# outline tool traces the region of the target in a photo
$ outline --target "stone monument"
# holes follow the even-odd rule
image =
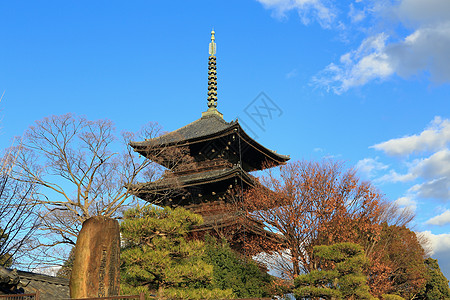
[[[84,222],[76,243],[74,263],[70,279],[70,294],[71,298],[99,297],[115,296],[119,294],[120,238],[120,234],[118,221],[104,216],[96,216],[90,218]]]

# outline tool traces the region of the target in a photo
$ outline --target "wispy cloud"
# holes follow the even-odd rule
[[[417,201],[412,198],[413,197],[406,196],[405,197],[401,197],[395,201],[395,204],[399,206],[398,207],[410,210],[410,211],[415,212],[417,208]]]
[[[297,69],[294,69],[292,70],[286,74],[286,79],[290,79],[297,76],[298,73]]]
[[[361,174],[368,178],[372,178],[375,177],[378,172],[379,171],[388,169],[389,166],[384,164],[380,162],[378,157],[374,158],[366,158],[358,161],[357,165],[356,163],[356,168],[360,174]]]
[[[449,269],[450,271],[450,233],[438,234],[434,234],[429,231],[426,231],[418,233],[425,237],[429,241],[429,245],[431,248],[431,254],[434,258],[438,259],[440,267],[446,277],[449,278],[450,274]]]
[[[341,56],[339,61],[330,63],[312,79],[312,84],[324,88],[337,94],[341,94],[355,87],[363,86],[370,82],[387,80],[395,74],[406,79],[417,75],[428,74],[432,82],[441,83],[450,82],[450,60],[447,55],[450,51],[450,0],[412,0],[356,1],[345,7],[341,4],[338,10],[332,0],[256,0],[267,9],[272,10],[274,16],[278,18],[286,18],[288,12],[293,11],[297,12],[302,22],[306,25],[314,21],[318,22],[323,28],[336,30],[340,36],[344,30],[347,35],[357,32],[364,32],[364,36],[356,49],[349,51]]]
[[[409,172],[404,174],[400,174],[396,172],[397,171],[391,169],[389,172],[376,179],[377,182],[383,182],[381,183],[390,182],[394,183],[401,182],[408,182],[413,180],[417,178],[418,177],[414,174]]]
[[[444,234],[433,234],[429,231],[422,232],[426,237],[430,241],[432,249],[432,254],[438,253],[439,252],[450,253],[450,233]]]
[[[415,152],[434,151],[444,149],[450,141],[450,120],[436,116],[426,129],[419,134],[412,135],[393,139],[371,146],[378,150],[384,151],[387,155],[401,156],[408,155]]]
[[[376,79],[384,80],[394,73],[394,70],[385,51],[387,35],[383,33],[374,36],[369,37],[362,42],[358,49],[347,53],[341,56],[339,64],[331,63],[322,71],[318,75],[313,77],[312,81],[315,85],[324,87],[329,91],[331,90],[337,94],[340,94],[353,87],[364,85],[370,81]]]
[[[450,224],[450,210],[446,210],[441,214],[432,218],[427,221],[426,220],[426,224],[443,226],[443,225]]]
[[[366,14],[365,10],[357,9],[355,7],[352,2],[349,7],[349,10],[348,15],[352,23],[358,23],[364,20],[366,16]]]
[[[286,13],[293,10],[297,12],[303,24],[307,25],[313,21],[317,21],[323,28],[330,28],[332,23],[336,20],[336,15],[335,10],[331,4],[322,0],[256,0],[259,2],[267,9],[273,10],[273,16],[280,18],[286,18]]]
[[[409,188],[408,193],[415,198],[436,199],[445,202],[450,202],[450,149],[447,147],[450,142],[450,120],[435,117],[428,127],[420,133],[386,141],[370,147],[382,151],[388,155],[399,157],[405,160],[408,168],[406,173],[402,174],[393,169],[389,169],[386,173],[376,179],[379,182],[408,182],[416,180],[419,181]],[[414,158],[409,157],[414,154]]]

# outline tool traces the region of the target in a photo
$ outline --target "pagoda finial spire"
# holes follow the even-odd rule
[[[215,55],[216,51],[215,37],[215,33],[214,28],[211,32],[211,41],[209,45],[209,54],[213,56]]]
[[[209,55],[208,70],[208,98],[207,96],[208,103],[208,107],[209,109],[214,108],[214,110],[217,106],[217,79],[216,64],[216,60],[215,53],[216,55],[215,33],[213,29],[211,32],[211,41],[209,45],[209,51],[210,57]]]
[[[208,98],[207,96],[208,107],[207,111],[202,113],[202,117],[213,114],[223,119],[223,115],[217,110],[217,83],[216,60],[216,55],[215,57],[216,52],[215,33],[214,28],[211,32],[211,41],[209,44],[209,50],[208,73]]]

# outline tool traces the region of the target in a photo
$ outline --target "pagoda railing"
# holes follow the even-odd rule
[[[230,162],[222,159],[217,159],[213,160],[210,160],[198,162],[194,163],[193,166],[188,169],[182,169],[175,172],[174,173],[174,174],[179,175],[183,175],[202,172],[205,171],[223,168],[232,168],[233,166],[234,165]]]

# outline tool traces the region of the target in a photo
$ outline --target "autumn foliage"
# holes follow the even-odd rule
[[[426,254],[419,241],[417,235],[405,226],[390,225],[383,223],[379,241],[374,247],[374,249],[368,257],[372,263],[366,271],[368,275],[369,281],[372,288],[372,293],[376,295],[381,295],[387,293],[396,293],[407,299],[412,299],[420,290],[424,286],[426,279],[424,275],[426,271],[424,260]]]
[[[279,259],[270,256],[265,262],[286,278],[294,278],[303,273],[309,273],[319,268],[319,263],[313,254],[314,247],[320,245],[332,245],[345,242],[360,244],[368,261],[364,270],[371,292],[375,296],[395,292],[408,297],[417,292],[425,282],[421,274],[424,270],[423,261],[425,254],[415,234],[405,226],[411,221],[412,215],[393,206],[384,197],[370,182],[360,180],[354,169],[346,169],[342,163],[326,160],[320,162],[300,161],[287,164],[278,168],[269,168],[260,179],[260,185],[246,192],[244,199],[244,207],[249,215],[263,222],[268,230],[283,236],[284,244],[272,253]]]
[[[257,187],[248,191],[244,200],[246,209],[251,215],[267,224],[269,229],[283,235],[293,265],[291,270],[280,270],[292,277],[296,276],[302,272],[309,272],[315,268],[315,263],[311,255],[314,245],[330,245],[338,242],[353,241],[361,237],[369,241],[377,239],[381,229],[379,225],[383,196],[369,183],[360,181],[353,170],[345,170],[342,164],[330,161],[318,162],[299,161],[285,165],[275,170],[268,170],[266,175],[260,178],[262,186]],[[274,193],[267,193],[266,188],[270,189]]]

